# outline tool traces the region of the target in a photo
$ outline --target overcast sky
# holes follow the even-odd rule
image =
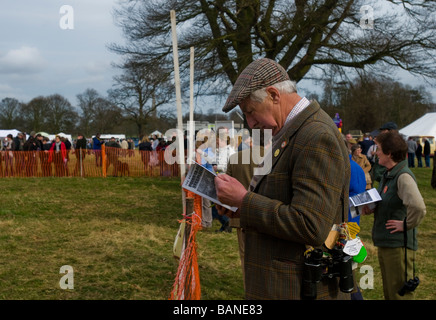
[[[6,97],[13,97],[23,102],[27,102],[36,97],[42,95],[60,94],[68,99],[73,106],[77,105],[76,95],[82,93],[88,88],[96,89],[100,94],[105,95],[112,85],[112,77],[119,72],[110,65],[121,58],[107,49],[109,43],[124,43],[120,28],[115,26],[112,14],[113,9],[117,4],[117,0],[1,0],[0,21],[0,100]],[[298,84],[300,89],[320,92],[305,80]],[[71,11],[59,12],[63,5],[71,6],[73,17],[71,21],[66,19]],[[411,86],[417,86],[421,81],[415,78],[410,78]],[[436,102],[436,90],[428,88],[432,95]],[[73,29],[66,29],[72,21]],[[203,108],[204,113],[212,106]]]
[[[39,95],[45,96],[58,93],[67,98],[72,104],[76,105],[76,95],[83,92],[88,88],[93,88],[103,95],[111,87],[113,75],[117,73],[117,69],[112,68],[111,63],[117,61],[120,57],[107,49],[107,45],[113,42],[122,43],[121,30],[115,26],[111,10],[118,0],[2,0],[0,14],[0,99],[7,97],[14,97],[21,101],[26,102]],[[62,5],[69,5],[73,10],[60,12]],[[73,12],[72,20],[67,19]]]

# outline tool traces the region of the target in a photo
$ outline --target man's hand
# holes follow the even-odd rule
[[[369,208],[369,206],[368,205],[364,205],[360,210],[361,210],[362,215],[369,215],[374,212],[374,210]]]
[[[219,215],[224,215],[230,218],[239,218],[240,216],[240,211],[239,209],[234,212],[233,211],[222,206],[217,204],[215,204],[217,210]]]
[[[234,207],[240,208],[242,204],[243,199],[247,192],[246,188],[236,179],[226,174],[219,174],[215,179],[215,184],[218,200],[222,203]]]

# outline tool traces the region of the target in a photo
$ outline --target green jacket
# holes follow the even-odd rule
[[[275,300],[300,298],[306,244],[316,247],[322,245],[328,236],[333,224],[342,222],[348,215],[348,193],[350,177],[350,164],[348,152],[339,131],[329,116],[322,110],[317,102],[313,101],[309,106],[302,111],[290,122],[283,127],[284,134],[274,142],[271,148],[271,170],[270,174],[259,176],[255,188],[245,196],[241,207],[240,223],[245,232],[245,282],[247,299],[270,299]],[[325,279],[318,284],[318,299],[349,299],[349,295],[345,295],[339,290],[336,279]]]
[[[398,195],[397,183],[398,177],[402,174],[410,174],[416,182],[415,177],[408,167],[406,159],[396,165],[391,171],[386,171],[381,180],[378,191],[382,199],[381,201],[377,203],[374,214],[374,222],[372,234],[374,245],[378,247],[389,247],[393,248],[400,247],[404,247],[404,232],[390,233],[392,231],[386,228],[386,222],[389,220],[404,220],[407,216],[407,209]],[[413,250],[417,250],[416,228],[413,228],[407,231],[408,242],[407,247]]]

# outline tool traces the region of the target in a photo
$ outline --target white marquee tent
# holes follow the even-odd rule
[[[4,130],[0,130],[0,138],[4,138],[7,137],[8,134],[13,134],[11,135],[15,138],[17,135],[17,134],[21,132],[21,131],[14,129],[8,129]]]
[[[63,137],[67,139],[71,142],[74,140],[72,140],[72,136],[71,134],[67,134],[60,132],[62,133],[54,134],[49,134],[49,138],[50,140],[54,140],[57,134],[58,135],[61,137]]]
[[[121,140],[126,139],[126,136],[123,134],[100,134],[100,139],[106,140],[110,140],[113,136],[116,140]],[[96,136],[94,135],[91,137],[93,138]]]
[[[406,137],[413,136],[431,136],[436,137],[436,112],[428,113],[411,123],[398,131]]]

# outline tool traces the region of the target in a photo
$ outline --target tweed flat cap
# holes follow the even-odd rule
[[[290,80],[290,79],[285,69],[275,61],[267,58],[262,58],[249,64],[238,77],[228,98],[222,110],[227,113],[253,92],[260,89],[270,86],[283,81]]]

